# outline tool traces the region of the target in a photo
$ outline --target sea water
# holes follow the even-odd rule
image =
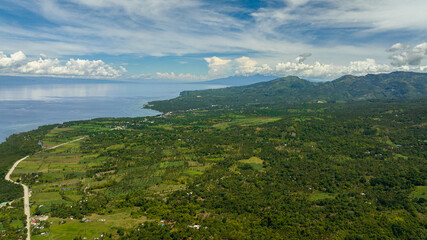
[[[169,99],[178,96],[181,91],[224,87],[219,85],[197,84],[161,83],[130,83],[126,82],[114,83],[68,84],[23,84],[12,85],[2,84],[0,80],[0,142],[3,142],[10,134],[32,130],[42,125],[58,123],[74,120],[84,120],[102,117],[125,117],[152,116],[160,113],[153,110],[143,108],[143,105],[150,101],[156,100]]]

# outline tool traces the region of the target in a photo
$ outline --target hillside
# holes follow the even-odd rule
[[[261,82],[263,82],[275,79],[277,77],[271,76],[269,76],[257,74],[256,75],[250,76],[232,76],[224,78],[216,79],[203,82],[205,84],[225,85],[226,86],[241,86],[253,84]]]
[[[389,74],[379,74],[375,75],[371,74],[359,77],[347,75],[330,82],[318,83],[311,82],[292,76],[281,78],[266,82],[257,83],[252,85],[211,90],[189,91],[182,92],[179,97],[170,100],[150,102],[147,107],[164,112],[197,108],[205,108],[215,106],[221,107],[228,106],[240,106],[249,104],[268,105],[303,102],[328,101],[344,101],[378,99],[401,99],[422,97],[427,95],[427,74],[423,73],[401,72],[394,72]]]

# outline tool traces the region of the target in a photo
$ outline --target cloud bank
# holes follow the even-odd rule
[[[105,63],[101,60],[70,59],[64,63],[64,62],[57,59],[52,59],[43,54],[42,53],[38,60],[27,61],[26,55],[21,51],[11,54],[9,57],[0,51],[0,73],[4,73],[8,74],[12,73],[17,74],[51,76],[69,76],[96,78],[107,78],[120,77],[126,72],[125,68],[121,66],[117,69]]]
[[[0,69],[4,68],[8,68],[10,67],[19,65],[21,63],[26,60],[26,55],[21,51],[19,51],[10,55],[10,58],[1,51],[0,52]]]
[[[257,74],[265,75],[280,76],[294,75],[315,80],[331,80],[340,76],[349,74],[354,75],[361,75],[382,73],[386,73],[394,71],[406,71],[427,72],[427,66],[420,65],[422,61],[427,54],[427,42],[424,42],[411,49],[409,45],[398,43],[394,44],[385,51],[392,53],[389,58],[392,60],[390,65],[377,63],[375,59],[367,58],[365,60],[351,61],[346,65],[340,64],[333,64],[323,63],[316,61],[310,64],[303,62],[313,54],[309,53],[304,53],[295,58],[295,61],[280,62],[273,64],[259,63],[255,60],[245,56],[233,59],[224,59],[217,57],[205,58],[211,69],[209,72],[214,72],[215,76],[219,76],[223,77],[233,75],[238,75],[249,76]],[[221,68],[211,64],[212,59],[221,64]]]
[[[394,54],[389,57],[392,60],[391,65],[400,67],[406,65],[410,65],[414,66],[419,65],[424,58],[427,54],[427,42],[425,42],[418,45],[416,45],[413,49],[407,50],[411,47],[408,45],[403,45],[399,43],[394,45],[388,49],[388,50],[392,52],[396,52],[399,51],[398,53]]]
[[[41,54],[38,60],[29,60],[22,51],[15,52],[9,56],[0,51],[0,73],[13,74],[52,76],[65,76],[99,78],[118,78],[169,81],[196,82],[237,75],[240,76],[250,76],[258,74],[276,76],[282,76],[293,75],[319,81],[330,80],[347,74],[356,75],[361,75],[383,73],[395,71],[406,71],[427,72],[427,66],[421,64],[427,53],[427,42],[423,42],[411,48],[410,45],[399,43],[394,44],[384,51],[390,53],[390,64],[386,64],[378,63],[374,58],[367,58],[363,60],[350,61],[346,64],[340,64],[326,63],[319,61],[314,61],[307,64],[308,59],[312,57],[312,53],[304,53],[300,54],[292,61],[283,61],[272,63],[266,63],[261,60],[244,56],[232,58],[214,56],[203,58],[208,66],[209,69],[207,75],[195,75],[190,73],[158,72],[154,74],[143,73],[138,75],[128,76],[124,75],[127,71],[123,66],[114,67],[100,60],[70,59],[67,61],[62,61],[56,58],[50,58],[45,55]]]

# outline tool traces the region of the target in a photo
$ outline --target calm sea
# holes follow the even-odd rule
[[[48,84],[12,85],[2,84],[0,80],[0,142],[3,142],[9,135],[34,129],[42,125],[66,122],[66,121],[91,119],[101,117],[126,117],[149,116],[160,114],[158,112],[141,107],[146,103],[153,100],[169,99],[178,96],[180,91],[224,87],[219,85],[197,84],[135,83],[103,83],[81,84]]]

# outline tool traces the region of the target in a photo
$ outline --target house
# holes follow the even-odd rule
[[[189,225],[188,227],[197,229],[198,231],[201,226],[202,225]]]

